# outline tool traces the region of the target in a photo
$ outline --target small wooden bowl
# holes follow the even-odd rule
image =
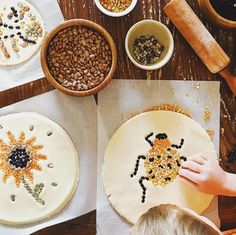
[[[198,0],[198,3],[201,10],[208,19],[212,21],[212,22],[225,28],[236,28],[236,21],[232,21],[228,19],[225,18],[216,12],[216,11],[213,7],[210,1],[211,0]]]
[[[69,20],[59,25],[46,36],[42,45],[41,54],[41,62],[43,70],[47,80],[49,81],[52,86],[61,91],[67,94],[74,96],[86,96],[96,94],[107,86],[111,80],[115,72],[117,63],[117,52],[115,44],[112,38],[108,32],[101,26],[91,21],[83,19],[75,19],[73,20]],[[49,45],[54,36],[60,31],[66,28],[69,28],[73,26],[83,26],[89,28],[90,28],[96,31],[107,40],[109,46],[112,54],[112,61],[110,70],[106,78],[97,86],[89,90],[83,91],[77,91],[71,90],[61,85],[52,75],[49,70],[47,62],[47,54]]]

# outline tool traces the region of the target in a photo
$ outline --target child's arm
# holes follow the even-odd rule
[[[224,171],[219,165],[218,161],[209,161],[209,158],[201,154],[197,154],[188,158],[188,160],[182,164],[181,168],[179,171],[179,175],[182,179],[187,181],[191,184],[195,186],[201,191],[205,193],[213,194],[218,195],[232,196],[236,196],[236,174],[231,174]]]

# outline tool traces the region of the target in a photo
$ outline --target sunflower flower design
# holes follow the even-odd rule
[[[9,143],[5,143],[1,138],[0,141],[0,169],[3,173],[2,182],[6,183],[11,176],[15,178],[15,183],[17,188],[20,188],[21,182],[28,192],[39,202],[43,202],[39,197],[44,185],[40,184],[35,186],[34,190],[30,188],[29,184],[26,181],[27,178],[32,184],[34,179],[33,170],[42,171],[42,169],[38,163],[38,161],[43,160],[47,160],[47,157],[44,155],[38,152],[43,149],[43,145],[35,145],[36,137],[33,137],[27,140],[24,132],[20,132],[18,140],[12,132],[8,131],[7,136],[9,140]]]

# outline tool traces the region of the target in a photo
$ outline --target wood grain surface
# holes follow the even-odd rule
[[[60,5],[65,19],[80,18],[89,19],[100,24],[107,29],[114,39],[118,50],[118,64],[114,79],[146,79],[191,80],[208,80],[212,81],[221,80],[221,153],[222,165],[227,171],[236,172],[236,164],[231,166],[227,167],[227,153],[236,142],[236,99],[230,91],[224,80],[217,75],[212,75],[184,39],[175,28],[165,15],[162,9],[168,1],[166,0],[139,0],[135,9],[127,16],[119,18],[113,18],[106,16],[99,11],[92,0],[61,0]],[[125,37],[128,30],[133,24],[142,19],[153,19],[158,20],[167,25],[174,37],[175,45],[174,53],[169,63],[162,69],[158,71],[154,71],[150,73],[136,68],[129,60],[126,54],[124,46]],[[75,235],[92,235],[96,234],[96,215],[94,211],[89,214],[65,223],[51,227],[35,233],[37,235],[51,235],[56,234]],[[230,30],[222,29],[209,23],[201,13],[197,4],[197,0],[188,0],[188,2],[215,38],[224,49],[231,59],[231,70],[236,73],[236,62],[232,52],[236,55],[236,31]],[[5,91],[0,93],[0,108],[8,105],[51,90],[52,88],[45,79],[42,79],[22,86]],[[222,223],[222,229],[224,229],[236,227],[236,198],[219,197],[219,210]]]

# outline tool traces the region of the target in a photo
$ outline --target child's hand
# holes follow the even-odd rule
[[[236,235],[236,229],[232,229],[232,230],[225,231],[224,230],[223,235]]]
[[[211,161],[208,157],[204,156],[201,154],[195,154],[188,158],[188,160],[182,164],[181,168],[179,171],[179,176],[184,180],[197,187],[200,191],[205,193],[219,195],[223,195],[226,193],[224,187],[225,181],[226,183],[227,174],[219,165],[219,164],[217,160]]]

